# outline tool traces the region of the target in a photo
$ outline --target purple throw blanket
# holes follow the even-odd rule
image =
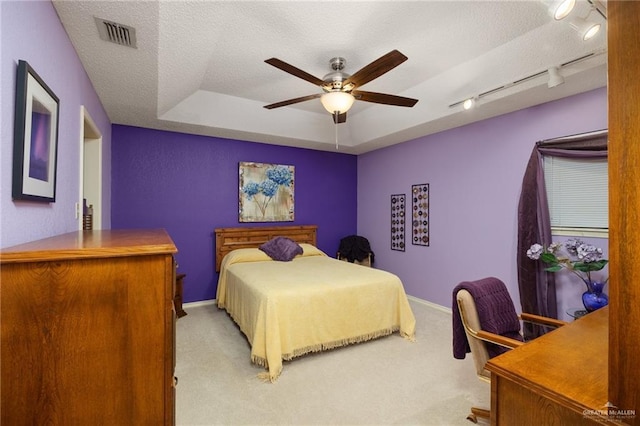
[[[462,289],[469,291],[475,301],[477,311],[482,330],[507,337],[522,341],[520,333],[520,323],[512,300],[504,283],[496,278],[490,277],[471,282],[462,282],[455,287],[453,291],[452,315],[453,327],[453,354],[455,359],[464,359],[470,349],[460,315],[456,297],[458,291]],[[486,342],[489,357],[491,358],[507,351],[508,348]]]

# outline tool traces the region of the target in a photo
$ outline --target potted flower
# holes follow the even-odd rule
[[[602,249],[585,243],[579,239],[568,239],[564,244],[554,242],[546,248],[539,244],[533,244],[527,252],[529,259],[540,260],[549,265],[545,270],[549,272],[557,272],[563,269],[567,269],[578,277],[585,283],[587,290],[582,296],[583,303],[587,311],[591,312],[608,304],[608,296],[602,291],[608,279],[599,282],[592,279],[591,273],[602,270],[609,260],[603,258]]]

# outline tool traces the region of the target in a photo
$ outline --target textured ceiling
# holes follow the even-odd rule
[[[324,150],[335,150],[336,135],[342,152],[361,153],[545,102],[606,86],[606,19],[592,7],[594,3],[606,15],[604,3],[580,0],[569,18],[587,18],[602,23],[604,28],[594,39],[584,42],[566,21],[553,21],[543,0],[499,1],[102,1],[54,0],[54,5],[113,124],[120,124]],[[271,110],[264,109],[264,105],[321,92],[318,87],[264,63],[265,59],[276,57],[319,78],[331,71],[328,60],[338,55],[347,59],[345,71],[351,74],[395,48],[410,59],[361,89],[420,99],[412,109],[357,101],[348,114],[347,122],[336,127],[318,99]],[[94,16],[136,28],[137,48],[124,47],[99,38]],[[504,86],[504,88],[480,97],[476,107],[468,112],[450,105]],[[549,90],[547,68],[558,66],[566,83]],[[517,84],[512,83],[542,71],[541,75]],[[561,66],[589,54],[587,59]]]

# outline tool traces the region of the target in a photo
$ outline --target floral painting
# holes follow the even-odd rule
[[[294,166],[245,162],[240,162],[239,167],[239,222],[281,222],[294,220]]]

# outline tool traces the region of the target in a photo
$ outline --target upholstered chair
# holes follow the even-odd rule
[[[491,358],[525,343],[520,332],[521,328],[520,321],[532,322],[547,327],[556,328],[567,323],[556,319],[525,313],[518,315],[515,310],[512,300],[504,283],[497,278],[491,277],[480,280],[460,283],[453,291],[453,305],[454,357],[459,359],[464,358],[465,353],[471,352],[478,378],[490,384],[491,373],[485,368],[487,361]],[[476,424],[477,417],[490,418],[490,410],[472,406],[468,419]]]

